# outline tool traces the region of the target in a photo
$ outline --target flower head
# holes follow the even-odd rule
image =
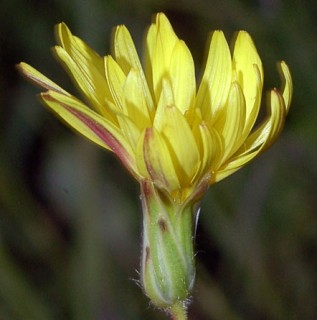
[[[184,318],[189,295],[194,283],[195,271],[193,240],[194,221],[198,216],[197,202],[211,184],[221,180],[239,169],[270,146],[281,132],[292,96],[292,81],[288,67],[283,61],[279,65],[284,84],[281,90],[270,90],[267,116],[261,122],[257,120],[262,99],[263,77],[262,63],[249,34],[244,31],[238,33],[232,54],[222,31],[215,31],[211,38],[205,67],[199,84],[196,83],[193,58],[185,43],[177,37],[165,15],[160,12],[147,32],[145,44],[145,63],[143,69],[131,37],[125,26],[118,26],[115,31],[112,56],[101,57],[80,39],[73,35],[64,23],[57,25],[57,38],[59,45],[54,48],[56,56],[70,75],[81,93],[83,101],[70,94],[26,63],[21,63],[19,67],[23,74],[48,91],[40,94],[45,105],[74,129],[96,144],[115,153],[132,175],[140,182],[143,213],[143,235],[140,279],[144,291],[155,305],[163,308],[175,318]]]
[[[263,71],[261,61],[251,38],[247,32],[243,31],[238,32],[232,54],[222,31],[215,31],[210,41],[207,60],[199,85],[195,79],[195,68],[192,56],[184,41],[178,38],[165,15],[159,12],[147,33],[145,44],[145,63],[143,69],[130,34],[125,26],[118,26],[114,32],[113,55],[103,57],[99,55],[80,39],[72,34],[64,23],[57,25],[57,38],[59,45],[54,48],[55,55],[71,76],[81,93],[83,101],[75,97],[61,88],[32,67],[24,63],[19,65],[21,71],[34,82],[48,90],[41,94],[41,98],[47,107],[54,112],[70,126],[96,144],[115,153],[130,172],[137,180],[149,179],[160,189],[182,202],[195,192],[203,180],[211,184],[221,180],[239,169],[270,146],[280,133],[290,104],[292,93],[292,83],[289,70],[285,62],[279,63],[284,84],[281,90],[274,89],[270,91],[268,113],[264,120],[255,127],[261,103],[263,83]]]

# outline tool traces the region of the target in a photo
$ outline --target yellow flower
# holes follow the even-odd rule
[[[195,268],[193,242],[193,227],[199,211],[197,203],[211,184],[219,181],[236,171],[265,150],[274,142],[280,133],[289,108],[293,90],[290,72],[284,61],[279,64],[284,87],[280,90],[270,90],[267,116],[258,124],[258,116],[262,98],[263,78],[262,64],[251,38],[247,32],[241,30],[237,35],[232,55],[223,33],[219,31],[214,32],[210,41],[207,60],[199,85],[196,84],[193,58],[185,43],[177,37],[165,15],[160,12],[147,32],[145,44],[145,63],[143,69],[131,37],[125,26],[118,26],[115,31],[112,56],[101,57],[80,39],[72,35],[64,23],[57,25],[57,38],[59,45],[54,48],[54,52],[81,92],[84,102],[73,96],[26,63],[21,63],[19,67],[23,74],[34,82],[48,90],[40,95],[45,105],[62,119],[71,127],[96,144],[115,153],[132,175],[140,182],[143,213],[143,244],[140,278],[144,291],[155,305],[163,308],[175,318],[186,319],[186,305],[195,280]]]
[[[202,179],[208,177],[211,185],[236,171],[270,146],[281,131],[289,107],[292,94],[292,83],[289,70],[285,62],[280,63],[284,85],[281,91],[275,89],[270,92],[270,102],[267,116],[260,125],[254,128],[258,115],[262,98],[263,76],[262,64],[251,38],[245,30],[238,33],[232,55],[223,33],[216,30],[212,36],[205,68],[199,86],[196,84],[193,58],[186,44],[176,36],[165,14],[159,13],[147,33],[145,45],[145,61],[144,72],[130,34],[125,26],[118,26],[115,31],[112,56],[101,57],[80,39],[72,34],[64,23],[57,25],[57,38],[59,45],[54,48],[55,55],[69,73],[81,92],[84,102],[74,97],[27,64],[22,63],[18,66],[26,76],[49,91],[41,94],[42,101],[69,125],[94,143],[115,153],[134,177],[140,181],[144,178],[152,180],[157,187],[165,190],[176,199],[184,200],[197,186]]]

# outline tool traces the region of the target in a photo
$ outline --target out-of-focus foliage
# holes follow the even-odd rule
[[[293,74],[295,90],[293,102],[284,133],[272,149],[238,173],[211,188],[202,204],[202,211],[197,233],[198,274],[190,316],[194,320],[215,319],[317,319],[317,205],[316,201],[317,161],[317,58],[316,23],[317,5],[314,1],[298,1],[275,0],[242,1],[230,0],[219,1],[197,0],[165,1],[143,0],[133,1],[115,0],[48,0],[5,0],[0,3],[0,306],[0,319],[8,320],[91,319],[164,319],[163,315],[153,311],[134,280],[138,278],[141,223],[141,210],[138,197],[138,186],[111,154],[98,149],[71,132],[61,124],[39,104],[35,97],[37,90],[20,78],[14,67],[15,63],[25,60],[68,90],[75,91],[62,69],[51,56],[48,48],[55,44],[53,37],[53,25],[64,20],[74,33],[84,39],[101,54],[108,53],[112,26],[127,24],[140,50],[142,46],[142,34],[154,12],[165,11],[180,37],[184,39],[193,53],[198,73],[204,56],[205,41],[210,30],[223,29],[229,39],[237,29],[245,29],[252,35],[264,64],[266,89],[278,85],[278,79],[275,62],[280,59],[286,59]]]

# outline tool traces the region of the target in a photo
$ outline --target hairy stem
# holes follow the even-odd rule
[[[186,320],[188,319],[187,314],[186,307],[181,303],[177,303],[170,308],[169,312],[172,320]]]

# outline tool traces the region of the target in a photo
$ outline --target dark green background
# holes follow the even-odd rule
[[[233,1],[184,0],[180,1],[66,0],[3,0],[0,5],[0,320],[93,319],[165,319],[164,315],[153,310],[134,281],[138,276],[142,217],[138,186],[111,154],[97,148],[73,133],[41,106],[35,96],[38,90],[26,82],[17,74],[14,65],[21,61],[26,61],[75,94],[70,81],[50,53],[50,47],[54,45],[53,25],[64,20],[74,33],[82,38],[101,54],[109,53],[111,30],[116,24],[126,24],[141,52],[143,31],[150,22],[153,13],[164,10],[179,36],[186,41],[193,54],[199,73],[209,30],[223,29],[229,40],[236,30],[245,29],[252,35],[264,64],[266,89],[280,85],[275,62],[284,58],[291,68],[295,88],[292,106],[283,134],[271,149],[242,170],[211,188],[203,201],[197,237],[198,274],[190,314],[194,320],[215,319],[274,319],[317,319],[317,212],[316,208],[317,144],[317,38],[317,6],[315,1]]]

